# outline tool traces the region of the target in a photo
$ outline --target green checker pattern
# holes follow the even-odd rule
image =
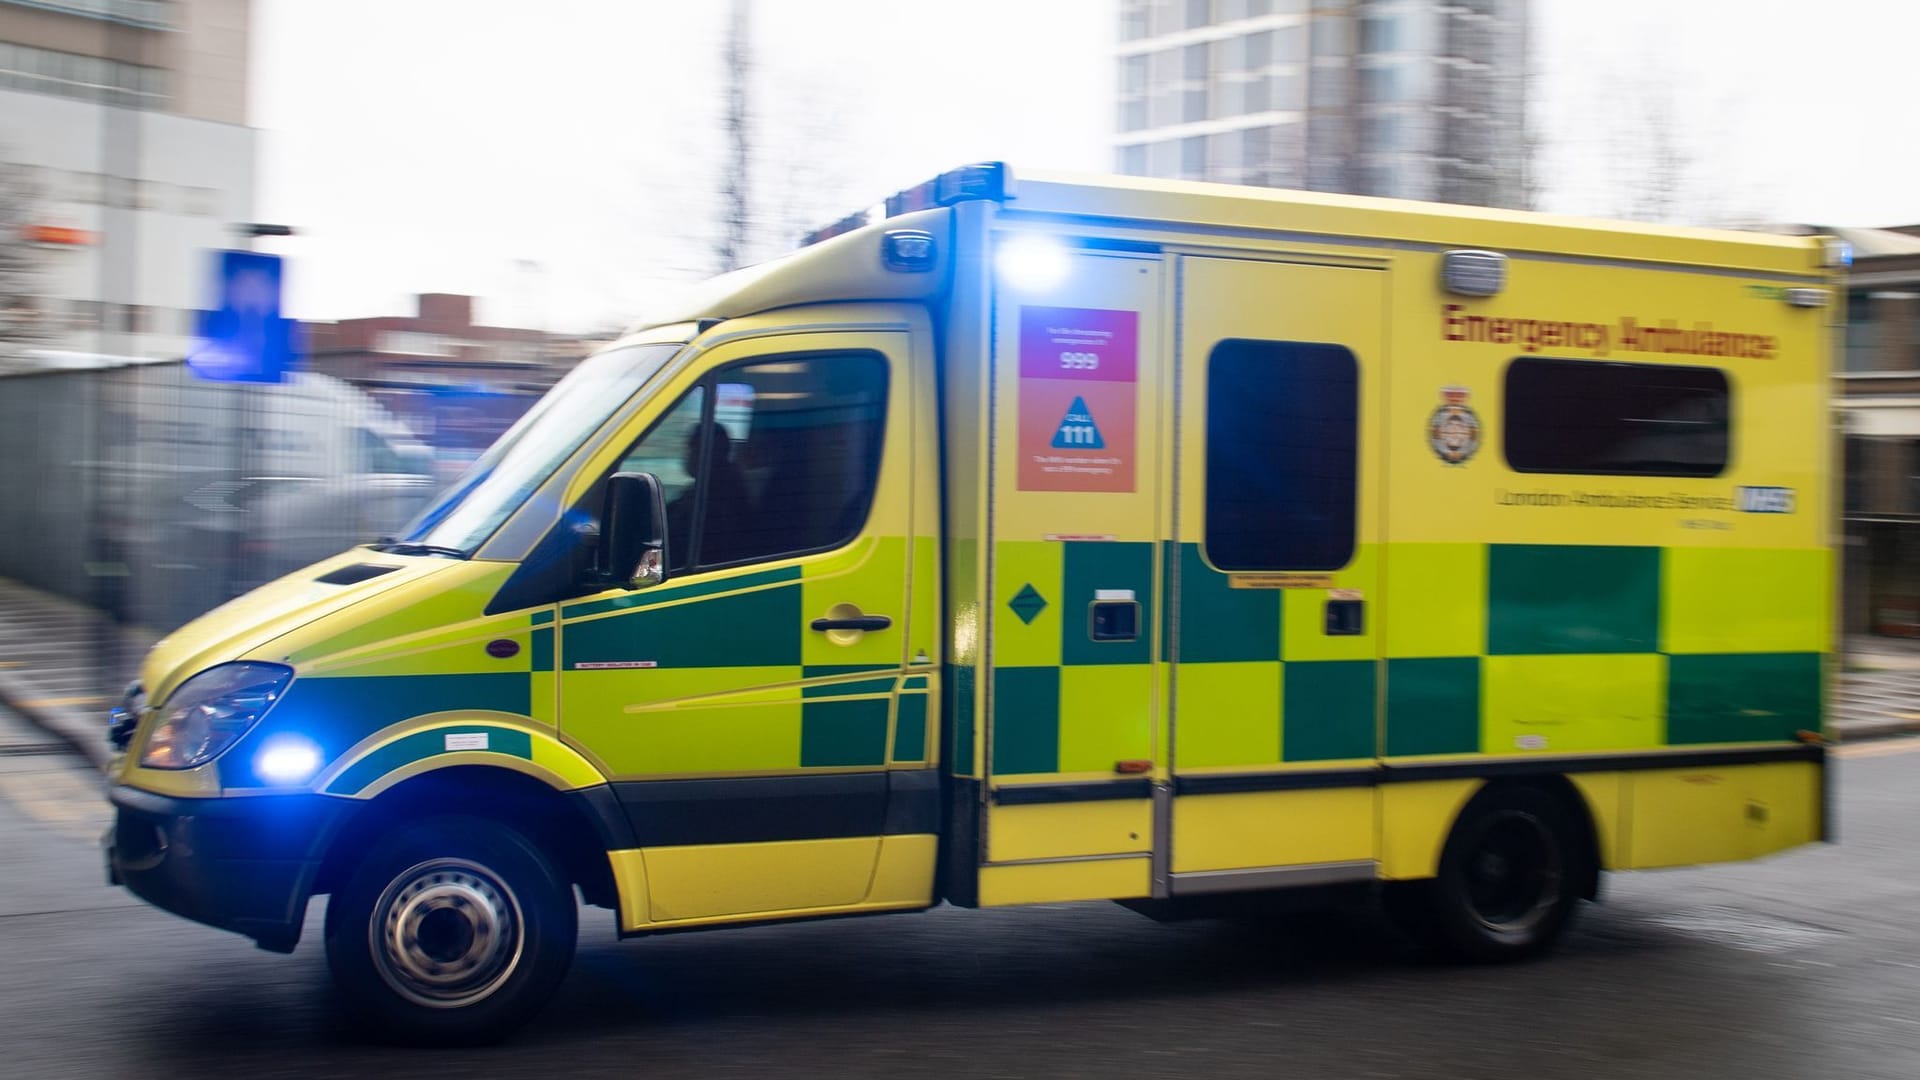
[[[1066,542],[1002,542],[995,547],[997,561],[991,698],[993,722],[988,752],[991,771],[997,775],[1097,772],[1111,773],[1117,761],[1152,757],[1154,628],[1161,616],[1153,607],[1158,554],[1154,543],[1074,541]],[[1100,591],[1130,591],[1139,608],[1136,637],[1123,641],[1096,641],[1093,636],[1093,606]],[[1036,593],[1046,604],[1036,610],[1031,600]],[[956,694],[971,688],[951,679]]]
[[[1088,667],[1105,666],[1112,682],[1145,661],[1146,640],[1117,649],[1092,641],[1083,616],[1093,589],[1133,588],[1143,605],[1142,624],[1159,629],[1158,659],[1175,661],[1176,759],[1184,769],[1454,754],[1655,749],[1665,746],[1782,741],[1822,727],[1826,630],[1819,616],[1831,572],[1817,551],[1758,552],[1587,545],[1448,545],[1450,553],[1381,547],[1387,575],[1379,595],[1368,595],[1369,619],[1438,615],[1401,638],[1382,632],[1379,660],[1318,659],[1320,644],[1286,640],[1316,625],[1287,606],[1320,601],[1320,590],[1231,589],[1228,575],[1208,567],[1197,544],[1002,543],[996,603],[1032,589],[1049,607],[1026,624],[1004,609],[996,617],[990,764],[995,774],[1038,774],[1110,768],[1117,759],[1147,755],[1126,704],[1085,679]],[[1151,611],[1155,567],[1165,581],[1180,583],[1177,610]],[[1471,572],[1391,576],[1397,552],[1409,567],[1463,565]],[[1143,708],[1152,700],[1150,680],[1140,683]],[[1779,597],[1764,604],[1750,594],[1757,588]]]
[[[927,686],[924,676],[902,677],[897,663],[809,663],[822,641],[806,629],[806,611],[819,609],[819,599],[805,595],[809,584],[799,568],[788,567],[684,585],[673,585],[564,607],[557,668],[564,674],[565,725],[589,743],[623,755],[615,768],[676,771],[886,767],[890,761],[925,762]],[[643,686],[661,696],[653,700],[695,699],[696,707],[628,716],[623,709],[641,698]],[[917,725],[914,731],[895,731],[898,723]]]
[[[1443,642],[1438,656],[1429,639],[1411,656],[1398,655],[1391,637],[1387,645],[1384,750],[1389,757],[1486,752],[1659,749],[1664,746],[1782,741],[1823,725],[1825,626],[1821,613],[1829,575],[1821,553],[1583,545],[1485,545],[1483,572],[1393,581],[1393,588],[1423,590],[1422,606],[1439,611],[1480,604],[1485,613],[1484,639]],[[1410,552],[1409,564],[1425,565],[1428,554]],[[1389,620],[1399,610],[1389,594]]]

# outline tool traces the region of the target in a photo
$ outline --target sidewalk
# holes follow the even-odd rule
[[[105,714],[119,699],[157,636],[134,628],[117,628],[84,605],[0,578],[0,702],[104,769],[113,755],[105,739]],[[1837,677],[1829,710],[1828,728],[1840,741],[1920,733],[1920,641],[1862,637],[1848,638],[1843,672]]]
[[[104,770],[114,754],[105,739],[106,713],[120,698],[157,635],[127,628],[117,628],[90,607],[0,578],[0,702]]]

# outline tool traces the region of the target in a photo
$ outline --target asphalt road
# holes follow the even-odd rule
[[[317,909],[300,952],[286,958],[152,909],[103,884],[95,840],[107,817],[91,774],[0,715],[0,1077],[643,1076],[670,1077],[1167,1077],[1777,1078],[1910,1080],[1920,1073],[1920,788],[1920,740],[1852,746],[1840,762],[1842,841],[1753,864],[1611,877],[1564,947],[1547,960],[1503,968],[1459,968],[1430,963],[1363,925],[1302,918],[1283,925],[1215,922],[1160,926],[1110,904],[1068,905],[986,912],[954,911],[615,942],[609,913],[587,910],[579,956],[556,1002],[530,1029],[502,1047],[458,1051],[401,1049],[364,1043],[333,1008],[318,940]]]

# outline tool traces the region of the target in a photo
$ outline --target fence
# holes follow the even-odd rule
[[[115,620],[164,632],[235,595],[351,546],[397,530],[475,452],[487,435],[473,431],[471,393],[459,395],[466,426],[449,425],[438,451],[414,431],[433,428],[432,392],[388,390],[386,401],[419,396],[405,424],[373,397],[335,378],[300,372],[278,385],[218,384],[199,380],[177,362],[0,375],[0,575],[95,606]],[[488,415],[486,424],[504,428],[532,399],[508,394]]]

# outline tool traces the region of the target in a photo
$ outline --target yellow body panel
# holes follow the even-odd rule
[[[1826,584],[1832,580],[1832,553],[1822,548],[1785,549],[1697,548],[1678,547],[1665,549],[1666,599],[1662,637],[1673,653],[1816,653],[1825,651],[1831,639],[1831,599]]]
[[[1143,857],[983,867],[979,873],[979,904],[985,907],[1107,899],[1147,898],[1151,891],[1149,859]]]
[[[1395,278],[1420,285],[1392,314],[1396,372],[1387,389],[1388,429],[1398,436],[1419,435],[1440,403],[1442,387],[1464,388],[1481,424],[1481,449],[1461,465],[1441,463],[1423,437],[1396,437],[1386,445],[1392,476],[1390,542],[1664,546],[1705,549],[1824,549],[1826,544],[1826,329],[1820,311],[1794,308],[1749,286],[1777,287],[1783,282],[1760,275],[1745,279],[1673,269],[1602,267],[1522,258],[1510,266],[1506,290],[1492,298],[1451,297],[1428,285],[1441,277],[1437,255],[1409,251],[1396,256]],[[1716,367],[1728,371],[1736,444],[1725,473],[1712,477],[1522,474],[1508,468],[1502,450],[1506,369],[1518,358],[1529,356]],[[1449,306],[1456,316],[1567,321],[1603,325],[1616,339],[1623,319],[1640,324],[1712,322],[1717,329],[1777,337],[1781,356],[1760,360],[1633,351],[1613,340],[1605,350],[1525,346],[1521,341],[1449,340]],[[1793,513],[1739,513],[1731,505],[1740,485],[1791,487],[1800,509]]]
[[[609,857],[619,894],[618,918],[621,931],[636,932],[659,926],[684,927],[807,915],[894,911],[924,907],[932,903],[933,866],[938,846],[937,835],[909,834],[883,837],[869,892],[862,900],[852,903],[746,911],[712,915],[674,918],[664,913],[668,910],[651,906],[647,870],[647,852],[636,850],[610,851]],[[688,849],[656,849],[654,853],[684,851]]]
[[[1179,718],[1178,737],[1180,771],[1190,773],[1209,767],[1259,766],[1281,759],[1282,681],[1280,665],[1272,661],[1235,662],[1183,664],[1174,687],[1175,715]]]
[[[1152,844],[1152,807],[1146,800],[1113,800],[1031,805],[994,806],[989,819],[987,860],[993,862],[1149,851]]]
[[[874,870],[873,883],[865,903],[873,907],[888,908],[925,906],[934,903],[933,886],[935,862],[940,838],[929,834],[903,834],[882,837],[878,862]]]
[[[1380,814],[1380,877],[1387,880],[1417,879],[1435,876],[1448,834],[1461,809],[1484,784],[1484,780],[1466,779],[1387,784],[1379,790]]]
[[[1377,858],[1376,795],[1370,787],[1180,796],[1173,807],[1172,869],[1176,873],[1370,860]]]
[[[1658,655],[1491,656],[1483,662],[1482,748],[1489,754],[1546,753],[1654,748],[1664,743],[1664,662]]]
[[[1819,839],[1821,776],[1812,764],[1786,763],[1722,768],[1657,770],[1632,773],[1622,780],[1630,790],[1630,829],[1624,869],[1686,865],[1752,858]]]
[[[1628,825],[1626,797],[1630,787],[1625,774],[1609,773],[1575,773],[1568,778],[1582,797],[1594,825],[1597,851],[1602,869],[1619,869],[1625,865],[1625,855],[1621,845]]]
[[[855,837],[818,840],[648,848],[643,852],[650,892],[649,909],[654,922],[664,923],[718,916],[844,906],[866,899],[881,843],[880,837]]]
[[[1484,543],[1396,543],[1386,548],[1384,575],[1392,609],[1385,633],[1385,654],[1390,657],[1411,658],[1474,656],[1485,648],[1487,618],[1487,552]]]
[[[644,853],[637,849],[609,851],[609,860],[619,898],[617,915],[621,929],[629,931],[639,929],[650,921],[649,894]]]

